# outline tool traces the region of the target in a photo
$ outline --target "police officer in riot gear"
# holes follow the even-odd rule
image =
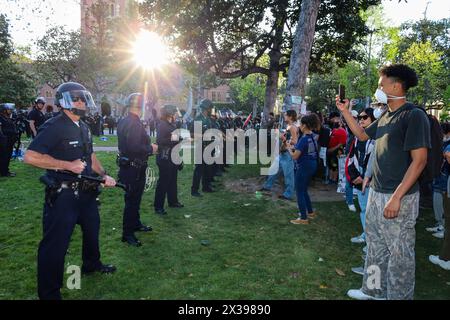
[[[201,195],[199,192],[200,181],[202,181],[202,191],[206,193],[214,192],[211,185],[212,179],[212,173],[209,166],[205,162],[203,158],[203,152],[209,142],[198,142],[202,144],[202,156],[201,163],[195,164],[193,179],[191,190],[191,195],[195,197],[200,197]],[[207,130],[212,128],[211,118],[210,117],[212,112],[213,106],[213,102],[207,99],[205,99],[200,102],[199,108],[201,113],[195,118],[191,128],[191,135],[193,135],[194,139],[202,140],[202,136],[195,136],[200,133],[194,133],[195,122],[200,122],[202,127],[201,135],[203,135]]]
[[[18,136],[18,132],[15,124],[12,118],[12,114],[15,109],[15,105],[11,103],[4,103],[0,105],[0,125],[3,135],[3,141],[1,150],[0,155],[0,177],[15,177],[15,173],[9,171],[9,166],[15,142],[17,141]]]
[[[113,266],[103,264],[100,259],[99,240],[100,218],[96,199],[99,193],[99,183],[94,183],[81,179],[77,175],[83,174],[88,176],[99,175],[105,187],[113,187],[116,183],[112,177],[108,176],[93,151],[92,139],[88,127],[80,118],[95,107],[92,97],[85,87],[77,83],[70,82],[62,84],[58,87],[55,98],[56,104],[62,108],[61,114],[45,122],[40,128],[36,137],[29,146],[24,158],[25,163],[48,170],[46,175],[40,179],[46,184],[46,198],[43,215],[43,238],[39,245],[38,256],[38,294],[40,299],[61,299],[60,290],[63,284],[64,264],[65,257],[75,225],[80,224],[83,235],[83,246],[82,252],[83,264],[81,270],[83,274],[98,272],[105,273],[112,273],[117,269]]]
[[[44,111],[44,107],[46,103],[46,99],[42,97],[38,97],[35,101],[33,109],[29,112],[28,117],[28,119],[33,139],[37,134],[37,132],[39,128],[47,119],[45,116]]]
[[[145,186],[147,162],[149,156],[156,153],[158,149],[157,144],[152,144],[143,124],[140,119],[144,103],[142,94],[138,93],[133,93],[128,97],[126,105],[128,109],[128,115],[120,121],[117,128],[119,153],[118,157],[119,173],[119,181],[127,186],[127,191],[125,195],[125,206],[123,216],[123,225],[122,242],[125,242],[133,246],[138,247],[142,245],[135,235],[136,231],[148,232],[152,231],[152,228],[143,224],[140,219],[140,205]]]
[[[165,215],[164,205],[166,194],[169,207],[174,208],[180,208],[185,207],[178,201],[177,192],[177,178],[178,170],[182,168],[182,164],[178,165],[175,164],[171,156],[172,148],[178,144],[180,140],[178,136],[173,132],[177,129],[176,122],[176,118],[178,111],[176,107],[171,105],[166,105],[161,110],[161,117],[157,127],[157,144],[159,148],[159,152],[157,156],[157,163],[159,170],[159,177],[156,188],[154,205],[156,214]]]

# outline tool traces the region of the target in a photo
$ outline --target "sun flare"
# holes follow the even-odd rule
[[[158,69],[165,65],[169,63],[170,59],[170,54],[169,49],[161,37],[157,34],[153,32],[142,30],[137,36],[133,46],[133,53],[135,62],[141,67],[147,70]]]

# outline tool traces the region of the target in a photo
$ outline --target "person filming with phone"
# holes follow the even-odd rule
[[[340,101],[339,95],[336,99],[336,104],[350,128],[359,141],[376,140],[375,155],[373,166],[373,176],[370,188],[366,216],[366,239],[368,250],[365,263],[362,289],[348,291],[348,297],[360,300],[375,300],[379,299],[398,300],[413,299],[415,283],[415,225],[419,210],[419,177],[426,166],[428,150],[431,146],[429,121],[426,113],[406,100],[407,90],[418,85],[418,77],[414,70],[404,64],[395,64],[382,67],[379,72],[380,77],[375,96],[378,102],[388,104],[388,109],[381,117],[365,129],[354,120],[349,109],[349,100]],[[379,270],[381,287],[375,288],[369,285],[369,273],[373,272],[374,265]]]

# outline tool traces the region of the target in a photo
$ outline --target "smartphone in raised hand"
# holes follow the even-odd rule
[[[345,86],[341,84],[339,84],[339,98],[341,103],[344,103],[345,97]]]

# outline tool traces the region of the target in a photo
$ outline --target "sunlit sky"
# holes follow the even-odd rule
[[[10,21],[10,32],[16,46],[25,46],[32,45],[33,41],[43,36],[48,28],[55,25],[63,25],[70,29],[80,29],[80,0],[0,0],[0,13],[5,13]],[[385,15],[394,25],[398,25],[408,20],[420,20],[423,16],[427,3],[429,3],[427,11],[427,18],[431,20],[436,20],[450,17],[450,0],[408,0],[406,4],[404,0],[400,3],[396,0],[383,0],[382,2],[385,9]]]

